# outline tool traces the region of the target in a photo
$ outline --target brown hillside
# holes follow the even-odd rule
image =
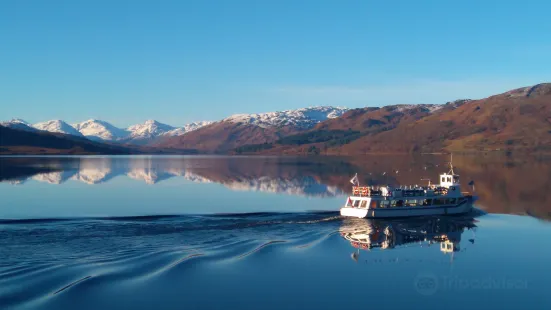
[[[201,128],[181,136],[171,137],[157,143],[151,146],[157,147],[177,149],[195,149],[202,152],[213,153],[224,153],[229,152],[237,147],[244,145],[266,143],[274,142],[282,136],[298,132],[300,129],[291,127],[275,128],[264,128],[257,126],[248,124],[234,123],[226,121],[222,121]]]
[[[364,137],[342,147],[340,151],[348,153],[382,152],[386,151],[409,152],[415,151],[428,152],[439,151],[443,149],[460,151],[505,150],[517,150],[521,149],[538,150],[551,150],[551,84],[537,84],[539,85],[519,89],[484,99],[471,101],[456,108],[431,115],[412,123],[402,123],[393,130],[376,135]]]
[[[313,130],[352,130],[366,132],[371,132],[375,133],[391,129],[402,123],[410,123],[422,118],[430,114],[431,105],[417,105],[413,108],[408,109],[406,105],[392,105],[394,106],[376,107],[371,107],[359,109],[355,109],[348,112],[337,118],[328,120],[317,125]]]
[[[441,108],[431,112],[431,106],[421,105],[403,111],[401,116],[394,111],[403,109],[392,107],[355,109],[336,119],[326,121],[317,125],[309,134],[315,136],[329,130],[351,130],[359,132],[351,137],[332,141],[310,142],[306,138],[302,144],[298,136],[294,145],[287,143],[274,144],[269,148],[260,149],[257,153],[268,154],[330,154],[350,155],[372,153],[401,153],[459,151],[540,151],[547,152],[551,151],[551,84],[539,84],[534,86],[521,88],[480,100],[462,100],[448,103]]]

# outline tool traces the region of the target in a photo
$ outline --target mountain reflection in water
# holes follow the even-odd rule
[[[30,180],[55,184],[63,184],[69,181],[76,181],[94,185],[109,182],[118,176],[122,176],[154,185],[173,178],[180,178],[197,183],[216,183],[237,191],[253,191],[315,197],[336,197],[347,194],[350,190],[349,178],[357,172],[362,184],[377,185],[424,184],[427,179],[436,180],[438,174],[446,170],[447,156],[426,155],[414,157],[402,156],[367,156],[360,158],[326,157],[218,157],[212,156],[154,157],[140,156],[118,157],[34,157],[0,158],[0,181],[20,185]],[[465,184],[473,180],[475,193],[479,196],[478,207],[494,213],[528,214],[542,218],[551,218],[551,165],[551,160],[529,158],[456,156],[453,163]]]

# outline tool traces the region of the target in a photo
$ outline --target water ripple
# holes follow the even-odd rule
[[[70,288],[71,287],[91,278],[93,276],[87,276],[85,277],[80,279],[76,281],[69,284],[53,293],[53,295],[55,295],[65,290]]]
[[[0,233],[0,261],[4,262],[0,268],[0,303],[7,307],[25,305],[33,307],[46,303],[54,302],[54,296],[69,294],[78,294],[93,287],[134,285],[164,274],[169,275],[174,272],[191,272],[178,266],[194,261],[193,265],[208,263],[231,263],[246,257],[251,258],[268,247],[280,244],[288,249],[302,244],[306,247],[321,242],[333,234],[337,228],[340,217],[328,212],[307,212],[303,213],[259,213],[180,216],[172,215],[135,217],[60,219],[1,220],[4,229]],[[67,284],[67,279],[74,279]]]

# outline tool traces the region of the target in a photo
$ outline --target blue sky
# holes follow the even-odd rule
[[[155,1],[89,0],[75,1],[5,0],[0,2],[0,119],[22,118],[32,123],[55,118],[75,122],[98,117],[123,127],[153,118],[174,125],[182,125],[192,121],[218,119],[237,113],[263,112],[321,105],[357,107],[405,103],[440,103],[461,98],[480,98],[514,88],[551,81],[551,25],[548,13],[551,9],[550,1],[467,0],[457,1],[370,1],[250,0]]]

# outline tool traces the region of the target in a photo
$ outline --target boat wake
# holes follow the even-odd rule
[[[202,266],[221,264],[244,259],[255,261],[262,252],[281,251],[303,244],[313,244],[338,230],[341,219],[337,212],[307,212],[303,213],[256,213],[200,215],[171,215],[93,218],[60,218],[13,220],[0,220],[0,304],[7,307],[18,307],[22,306],[54,308],[62,295],[71,295],[90,288],[103,288],[111,285],[122,286],[145,282],[162,275],[185,272],[186,265]]]

